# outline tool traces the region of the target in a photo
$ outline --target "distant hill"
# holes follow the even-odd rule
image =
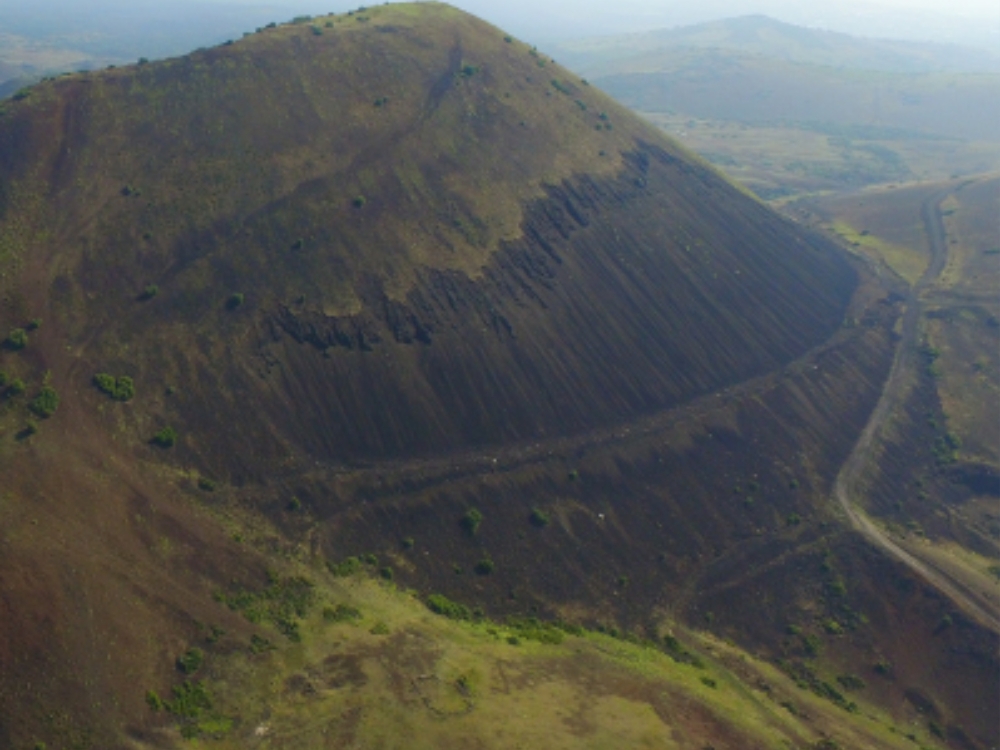
[[[781,23],[760,15],[676,29],[566,43],[557,51],[560,59],[637,111],[641,111],[762,194],[772,198],[801,190],[820,190],[986,171],[1000,168],[1000,57],[989,52],[952,46],[865,39]]]
[[[793,63],[835,68],[900,73],[1000,73],[1000,54],[954,45],[862,38],[841,33],[792,25],[759,14],[671,29],[562,43],[557,50],[564,62],[586,73],[604,75],[655,71],[668,62],[658,62],[657,56],[679,48],[724,50]]]

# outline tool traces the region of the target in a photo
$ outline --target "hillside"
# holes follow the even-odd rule
[[[175,59],[44,81],[0,111],[0,319],[3,392],[0,413],[0,746],[169,747],[177,745],[301,747],[299,743],[398,742],[431,719],[440,721],[428,746],[460,746],[471,730],[486,743],[506,715],[484,698],[503,692],[510,706],[536,701],[544,664],[562,664],[544,697],[602,695],[601,716],[565,719],[567,748],[617,737],[623,703],[649,727],[633,746],[655,745],[669,729],[676,746],[775,746],[784,741],[897,748],[905,730],[924,746],[987,747],[998,738],[987,708],[998,700],[993,627],[860,538],[829,500],[830,487],[881,393],[900,309],[892,287],[824,237],[778,216],[657,130],[536,50],[447,5],[400,4],[262,29],[240,41]],[[655,697],[668,688],[690,706],[677,714]],[[496,652],[526,642],[524,658]]]

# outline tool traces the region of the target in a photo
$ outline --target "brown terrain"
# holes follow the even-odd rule
[[[0,747],[103,747],[399,747],[512,747],[556,736],[552,715],[532,716],[527,706],[565,705],[567,689],[581,707],[562,722],[568,747],[613,747],[617,736],[633,747],[993,747],[999,742],[996,620],[938,581],[940,567],[896,553],[880,530],[862,525],[836,482],[857,486],[856,457],[900,366],[894,352],[914,335],[908,286],[814,230],[777,215],[695,157],[535,50],[446,5],[392,6],[263,30],[242,41],[177,59],[41,83],[0,115],[0,331],[11,332],[0,360]],[[360,628],[323,629],[314,599],[354,601],[383,618]],[[475,634],[504,626],[532,643],[508,676]],[[417,601],[434,592],[467,608],[449,632]],[[675,632],[726,679],[674,675],[692,657],[664,634]],[[382,583],[337,580],[346,559],[365,556]],[[215,695],[212,721],[180,696],[205,684]],[[568,624],[571,639],[544,651],[546,623]],[[731,699],[777,706],[758,725]],[[177,661],[196,642],[207,666]],[[176,698],[162,709],[147,691]],[[310,709],[317,694],[336,709]]]

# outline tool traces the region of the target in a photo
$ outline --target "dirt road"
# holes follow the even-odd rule
[[[859,477],[866,466],[875,440],[900,400],[904,384],[914,371],[917,361],[917,341],[921,311],[921,294],[939,278],[947,260],[947,238],[940,210],[941,201],[962,186],[956,186],[929,196],[922,205],[921,212],[931,249],[931,259],[926,270],[910,291],[902,324],[902,335],[891,370],[878,403],[851,453],[839,472],[833,488],[834,495],[854,527],[874,544],[915,571],[948,597],[969,616],[992,630],[1000,630],[997,608],[988,597],[934,561],[919,558],[891,539],[852,502]]]

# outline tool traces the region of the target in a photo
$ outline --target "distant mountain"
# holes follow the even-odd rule
[[[759,14],[677,28],[614,37],[599,38],[559,44],[558,52],[566,63],[588,73],[638,72],[656,65],[656,56],[670,50],[685,48],[726,50],[788,62],[847,69],[902,73],[957,72],[968,73],[1000,73],[1000,53],[955,45],[861,38],[842,33],[791,25]]]
[[[1000,139],[1000,56],[950,46],[858,39],[847,35],[797,27],[756,15],[679,29],[587,40],[564,45],[557,53],[564,62],[600,84],[620,100],[639,111],[681,113],[696,117],[752,123],[796,123],[888,128],[943,137],[989,140]]]

